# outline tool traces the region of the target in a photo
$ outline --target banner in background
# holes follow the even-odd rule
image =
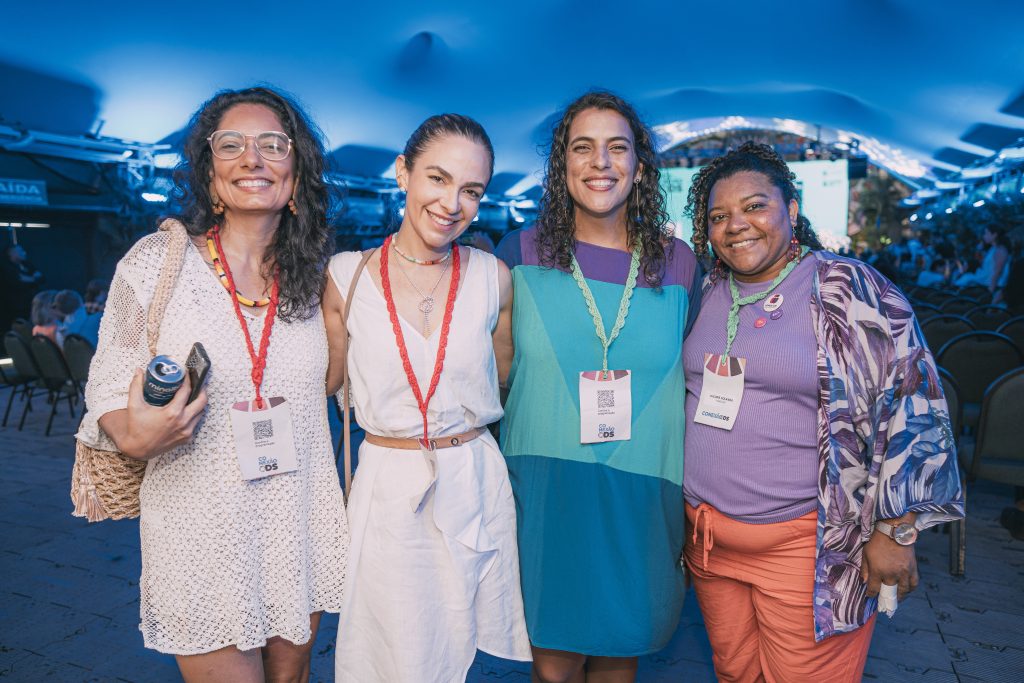
[[[0,204],[23,205],[44,206],[48,205],[48,199],[45,181],[35,180],[0,178]]]

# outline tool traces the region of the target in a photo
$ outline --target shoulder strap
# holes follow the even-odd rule
[[[167,251],[158,278],[156,286],[147,314],[146,326],[148,347],[151,357],[155,356],[161,322],[172,294],[183,263],[188,244],[189,236],[183,224],[173,218],[162,221],[159,230],[171,233]]]
[[[348,329],[348,320],[354,295],[360,276],[366,265],[377,249],[373,248],[364,253],[353,275],[345,301],[343,313],[343,320],[345,328],[345,336],[343,341],[342,366],[342,389],[344,461],[344,495],[347,502],[351,486],[352,477],[351,442],[350,390],[347,363],[347,353],[350,336]]]

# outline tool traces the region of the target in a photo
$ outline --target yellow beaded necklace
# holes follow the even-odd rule
[[[206,237],[207,247],[215,270],[223,287],[230,292],[230,287],[227,278],[227,274],[224,269],[215,243],[214,234],[219,228],[215,227],[207,232]],[[271,298],[267,297],[258,300],[254,300],[246,297],[236,290],[236,297],[239,303],[245,306],[259,308],[268,306]]]

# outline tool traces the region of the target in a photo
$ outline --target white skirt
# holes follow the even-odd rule
[[[359,683],[451,683],[464,680],[478,649],[502,658],[527,661],[532,657],[524,617],[519,572],[514,501],[504,460],[489,432],[463,446],[436,450],[436,484],[428,458],[419,451],[388,449],[364,442],[359,450],[359,465],[347,510],[351,537],[344,597],[339,621],[335,680]]]

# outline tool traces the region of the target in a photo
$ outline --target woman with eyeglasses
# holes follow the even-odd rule
[[[319,131],[291,99],[265,87],[218,93],[192,117],[176,179],[185,204],[184,219],[140,240],[119,263],[108,298],[86,394],[89,409],[78,438],[90,444],[149,462],[141,492],[141,628],[146,646],[175,656],[187,682],[308,680],[311,649],[322,612],[340,608],[349,535],[326,415],[327,340],[319,302],[333,242],[327,223],[328,189],[323,181],[324,151]],[[175,230],[187,230],[184,258],[159,328],[157,352],[184,363],[196,341],[203,345],[212,365],[207,384],[191,404],[188,377],[167,406],[154,407],[143,398],[144,370],[150,361],[145,324],[160,270],[170,253]]]

